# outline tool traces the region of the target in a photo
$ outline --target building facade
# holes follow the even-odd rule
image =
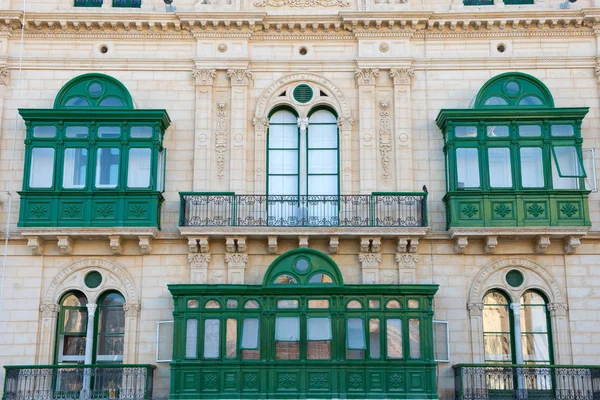
[[[176,0],[169,6],[159,0],[0,0],[0,200],[3,246],[0,306],[0,375],[5,399],[47,398],[224,399],[373,398],[386,399],[593,398],[600,395],[598,378],[600,299],[600,207],[596,166],[600,104],[600,0],[519,0]]]

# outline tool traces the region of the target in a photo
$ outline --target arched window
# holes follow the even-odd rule
[[[509,302],[505,295],[498,291],[488,292],[484,298],[483,321],[484,348],[485,352],[484,361],[493,363],[502,362],[512,363],[512,341],[511,322]]]
[[[549,339],[550,329],[550,322],[546,299],[540,293],[533,291],[527,291],[521,296],[520,301],[521,306],[520,315],[520,323],[524,363],[545,364],[550,364],[552,359],[551,348]]]
[[[122,363],[123,359],[124,347],[125,316],[124,309],[125,300],[121,294],[116,292],[111,292],[104,295],[101,299],[98,310],[96,362],[100,363],[104,362],[109,363]]]
[[[86,337],[88,322],[87,298],[82,292],[74,291],[64,295],[60,303],[60,310],[57,331],[57,354],[56,359],[58,363],[84,363],[85,359],[86,341]]]

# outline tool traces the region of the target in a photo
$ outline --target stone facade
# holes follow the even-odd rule
[[[124,363],[155,363],[154,398],[166,399],[169,388],[169,363],[156,363],[156,322],[172,320],[173,306],[167,283],[261,283],[266,269],[278,255],[304,245],[331,255],[342,271],[345,283],[432,283],[441,285],[435,299],[435,319],[450,322],[450,363],[438,363],[438,391],[441,399],[454,398],[453,364],[482,362],[481,303],[487,288],[505,288],[516,300],[526,288],[537,288],[548,297],[552,321],[554,357],[557,364],[600,364],[599,294],[600,275],[600,194],[589,194],[591,225],[572,240],[563,231],[546,236],[508,228],[497,234],[483,229],[463,235],[446,231],[443,198],[446,186],[442,136],[434,121],[441,108],[467,108],[485,81],[502,72],[519,71],[535,76],[548,86],[558,107],[590,107],[582,127],[583,149],[599,149],[600,95],[598,88],[600,41],[600,0],[581,0],[562,11],[558,0],[536,0],[534,5],[506,6],[497,0],[493,6],[468,7],[456,0],[391,1],[353,0],[229,0],[221,1],[176,0],[177,13],[167,13],[161,0],[142,1],[142,9],[74,8],[72,0],[29,0],[22,15],[23,1],[0,0],[0,116],[0,222],[7,241],[0,314],[0,365],[53,363],[58,300],[69,289],[84,290],[92,299],[107,289],[120,290],[127,302]],[[131,93],[138,108],[166,108],[173,121],[163,140],[168,151],[161,231],[104,229],[101,233],[74,229],[18,229],[19,191],[22,185],[24,161],[24,124],[16,108],[51,108],[57,92],[69,79],[87,72],[101,72],[120,80]],[[323,102],[336,110],[340,121],[340,194],[420,191],[425,184],[429,192],[429,228],[417,234],[385,229],[375,233],[379,242],[364,251],[362,240],[374,232],[342,232],[326,228],[280,231],[263,227],[252,232],[179,229],[179,191],[266,193],[266,133],[270,110],[280,102],[279,93],[302,81],[328,94]],[[525,276],[525,284],[515,291],[501,277],[510,268],[519,268]],[[99,288],[87,291],[82,278],[89,269],[101,272],[105,279]],[[297,105],[301,118],[308,111]]]

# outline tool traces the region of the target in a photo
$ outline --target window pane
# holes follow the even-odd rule
[[[197,345],[198,325],[198,321],[195,319],[188,319],[186,323],[186,333],[185,358],[196,358]]]
[[[119,167],[119,160],[120,152],[118,148],[99,148],[97,152],[96,181],[96,187],[101,188],[112,188],[116,187],[118,183]]]
[[[218,358],[220,354],[219,350],[220,326],[220,320],[216,319],[206,319],[204,322],[204,341],[203,352],[204,358]]]
[[[86,336],[80,336],[62,335],[62,351],[61,355],[66,356],[85,356],[85,350]]]
[[[329,301],[327,300],[309,300],[308,305],[309,308],[318,309],[325,309],[329,308]]]
[[[278,300],[277,305],[278,308],[287,309],[294,309],[298,308],[298,302],[297,300],[293,300],[286,299],[282,300]]]
[[[89,106],[89,102],[84,98],[77,96],[70,98],[64,105],[68,107],[82,107]]]
[[[483,326],[484,332],[510,332],[509,315],[508,306],[498,305],[491,305],[485,304],[483,312]]]
[[[151,149],[147,148],[133,148],[129,150],[128,177],[127,186],[131,188],[146,188],[150,186],[150,177],[151,155]]]
[[[311,116],[311,121],[309,122],[308,135],[308,144],[309,148],[338,148],[338,142],[337,125],[311,125],[313,119]]]
[[[63,309],[64,314],[63,323],[63,332],[74,333],[85,333],[87,329],[87,311],[83,310]]]
[[[511,352],[510,333],[484,333],[484,341],[485,357],[485,361],[512,361]]]
[[[124,332],[125,320],[125,315],[122,306],[117,307],[101,307],[100,310],[99,326],[98,327],[99,332],[122,333]]]
[[[370,309],[379,309],[380,307],[380,301],[378,300],[369,300],[368,304]]]
[[[295,115],[291,112],[287,110],[280,110],[282,111],[278,111],[271,116],[270,121],[271,124],[295,124],[297,123],[297,119]]]
[[[547,315],[545,306],[525,306],[521,305],[520,319],[521,323],[521,331],[528,333],[544,333],[548,332]]]
[[[64,154],[63,181],[63,188],[84,188],[86,183],[87,157],[87,149],[83,148],[66,148]]]
[[[537,125],[520,125],[519,128],[519,136],[526,137],[537,137],[541,136],[541,126]]]
[[[508,137],[509,135],[509,127],[507,126],[488,126],[487,129],[487,136],[490,137]]]
[[[55,150],[52,148],[33,148],[31,152],[31,164],[29,186],[33,188],[49,188],[53,186],[54,156]]]
[[[281,341],[276,341],[276,360],[295,360],[299,359],[300,353],[300,343],[297,341],[293,342]]]
[[[56,136],[56,132],[57,128],[54,126],[46,126],[38,125],[33,128],[33,136],[36,138],[52,138]]]
[[[498,188],[512,187],[512,175],[510,149],[506,148],[489,148],[488,151],[489,168],[490,180],[490,186]]]
[[[409,319],[409,335],[410,341],[409,345],[410,351],[410,358],[420,358],[421,354],[420,343],[420,320],[416,319]]]
[[[308,195],[338,195],[338,175],[313,175],[308,177]]]
[[[153,133],[153,128],[150,126],[132,126],[130,130],[130,134],[132,138],[151,138]]]
[[[269,176],[269,185],[268,189],[269,195],[298,195],[298,176]]]
[[[333,282],[332,278],[328,275],[323,273],[319,273],[312,275],[308,283],[323,284],[328,284],[333,283]]]
[[[309,317],[307,320],[307,338],[309,341],[313,340],[317,341],[322,340],[332,340],[331,323],[330,318],[326,317]]]
[[[259,336],[259,318],[247,318],[243,320],[242,334],[242,338],[241,349],[257,349],[259,346],[258,340]]]
[[[527,96],[525,97],[519,101],[519,105],[530,106],[539,105],[543,105],[542,101],[537,97],[535,96]]]
[[[65,135],[66,133],[66,137],[71,138],[87,138],[89,134],[89,128],[86,126],[68,126],[67,125]]]
[[[402,342],[402,338],[401,319],[386,319],[386,333],[387,355],[390,358],[403,358]]]
[[[548,339],[548,334],[522,334],[522,339],[523,359],[525,362],[530,361],[550,361]]]
[[[507,101],[504,99],[500,97],[496,96],[494,96],[487,98],[484,104],[485,105],[493,105],[491,106],[498,105],[508,105]]]
[[[298,341],[300,338],[299,317],[276,317],[276,330],[275,341]]]
[[[102,126],[98,128],[98,137],[103,138],[119,138],[121,133],[121,128],[118,126]]]
[[[478,153],[478,149],[474,148],[458,148],[456,151],[458,188],[476,188],[480,186],[479,166]]]
[[[237,346],[237,319],[227,319],[226,342],[226,355],[225,353],[226,358],[236,358]]]
[[[162,151],[158,153],[158,168],[157,185],[157,189],[159,192],[163,192],[165,188],[165,172],[166,174],[165,167],[166,169],[165,160],[165,154],[166,150],[164,148]]]
[[[458,138],[473,138],[477,137],[477,127],[475,126],[456,126],[455,129],[455,136]]]
[[[558,171],[554,157],[553,155],[551,158],[552,176],[552,180],[553,184],[552,185],[554,189],[579,189],[579,182],[578,178],[568,178],[560,177]]]
[[[347,342],[347,349],[365,349],[365,342],[363,322],[362,318],[348,318],[347,323],[347,333],[348,337]]]
[[[380,320],[377,318],[371,318],[369,321],[369,355],[371,359],[376,359],[380,358],[381,354],[380,339]]]
[[[551,125],[551,135],[554,136],[574,136],[574,129],[572,125]]]
[[[337,174],[338,168],[338,150],[308,150],[308,174]]]
[[[309,122],[314,124],[318,123],[337,124],[337,121],[334,114],[329,111],[325,110],[319,110],[313,113],[312,113],[310,117]]]
[[[220,304],[218,301],[214,300],[210,300],[205,303],[205,308],[208,309],[217,309],[221,308]]]
[[[544,177],[542,153],[542,148],[520,148],[521,173],[522,187],[527,188],[536,188],[544,186]]]
[[[271,124],[269,127],[269,148],[277,148],[294,149],[298,148],[298,129],[297,125],[275,125]]]
[[[317,341],[308,341],[307,346],[307,359],[312,360],[329,360],[331,357],[331,340],[319,340]]]
[[[434,353],[434,359],[441,361],[448,361],[450,358],[449,354],[448,331],[448,323],[441,321],[433,321]]]
[[[583,177],[585,176],[581,162],[576,150],[575,146],[553,146],[553,152],[554,158],[558,165],[559,176],[564,177]]]
[[[103,356],[111,356],[109,357],[103,357],[102,361],[120,361],[122,360],[124,344],[124,335],[120,335],[98,334],[98,357]]]
[[[122,100],[118,98],[114,97],[106,97],[106,98],[102,100],[99,104],[99,106],[112,107],[124,107],[124,104]]]
[[[298,150],[269,150],[269,174],[298,174]]]
[[[297,284],[297,280],[292,276],[285,274],[283,274],[276,277],[273,283],[276,284]]]

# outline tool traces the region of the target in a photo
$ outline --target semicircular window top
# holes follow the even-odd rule
[[[526,74],[518,73],[506,73],[497,76],[488,81],[480,90],[475,101],[475,108],[494,107],[525,107],[529,106],[542,107],[554,107],[554,100],[548,88],[539,80]]]
[[[332,259],[326,255],[317,251],[309,249],[298,249],[286,253],[279,257],[274,261],[266,272],[263,284],[265,286],[282,286],[286,285],[303,286],[308,286],[325,285],[332,286],[343,285],[343,279],[338,267]]]
[[[92,73],[79,76],[66,83],[59,92],[51,109],[23,109],[19,111],[26,123],[25,166],[19,227],[90,227],[145,226],[160,227],[160,213],[165,177],[166,151],[162,145],[165,132],[171,122],[166,110],[134,109],[132,97],[122,82],[107,75]],[[69,191],[68,199],[63,195]]]

